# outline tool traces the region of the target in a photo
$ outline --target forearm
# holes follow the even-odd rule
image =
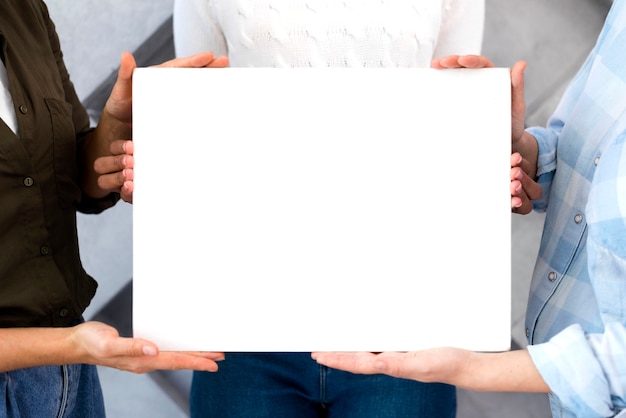
[[[511,352],[493,353],[471,353],[452,383],[461,388],[477,391],[524,392],[551,392],[535,366],[527,350],[516,350]]]
[[[77,345],[72,343],[73,328],[2,328],[0,332],[0,372],[37,366],[76,363],[79,356],[77,349]]]

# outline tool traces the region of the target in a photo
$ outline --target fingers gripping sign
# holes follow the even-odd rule
[[[100,120],[94,134],[103,145],[100,154],[94,161],[93,169],[98,177],[97,184],[102,191],[119,193],[122,200],[132,204],[134,185],[134,146],[132,140],[132,73],[137,66],[133,56],[126,52],[122,54],[117,80],[107,101]],[[228,66],[228,58],[223,56],[217,57],[211,52],[205,52],[189,56],[173,59],[152,67],[161,68],[221,68]]]

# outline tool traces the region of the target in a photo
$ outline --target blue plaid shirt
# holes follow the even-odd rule
[[[545,128],[528,128],[529,132],[536,137],[539,147],[538,176],[544,190],[541,200],[535,202],[535,210],[546,211],[546,220],[530,292],[526,323],[530,355],[552,391],[550,400],[554,417],[601,417],[626,416],[626,0],[615,0],[595,47],[565,93],[559,105]]]

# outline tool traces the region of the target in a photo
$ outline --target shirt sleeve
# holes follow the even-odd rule
[[[201,52],[211,51],[217,56],[224,56],[228,54],[227,43],[218,23],[213,16],[210,0],[175,0],[173,12],[173,30],[175,53],[178,57],[186,56]]]
[[[624,388],[626,388],[626,350],[626,328],[621,324],[614,322],[606,325],[604,333],[586,335],[579,325],[572,325],[558,334],[546,343],[528,346],[528,350],[535,365],[548,385],[564,406],[571,410],[577,416],[590,418],[597,417],[612,417],[625,407],[624,400]]]
[[[537,179],[542,188],[543,192],[541,198],[533,202],[535,210],[541,212],[545,211],[548,203],[554,171],[556,170],[558,141],[564,126],[567,122],[584,91],[593,63],[597,56],[597,45],[590,53],[578,72],[570,82],[557,107],[545,127],[531,127],[526,130],[537,139],[538,147]]]
[[[442,18],[437,45],[434,52],[434,57],[441,57],[451,55],[481,54],[481,50],[484,32],[485,12],[485,0],[444,0],[443,5]]]

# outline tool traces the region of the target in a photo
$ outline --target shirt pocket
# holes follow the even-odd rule
[[[72,116],[72,106],[67,102],[56,99],[46,98],[45,102],[50,115],[51,131],[53,146],[53,163],[55,183],[60,207],[65,209],[76,206],[80,199],[82,193],[78,183],[78,169],[76,136]]]

